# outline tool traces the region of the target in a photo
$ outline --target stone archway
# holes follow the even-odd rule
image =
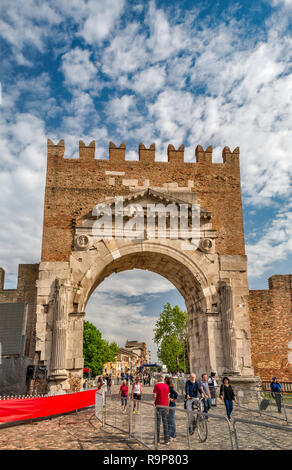
[[[180,250],[178,241],[151,241],[130,242],[126,240],[103,240],[97,242],[86,250],[73,252],[67,266],[63,265],[63,272],[52,281],[51,298],[48,308],[48,315],[52,329],[50,333],[46,332],[46,346],[47,366],[49,371],[50,389],[68,389],[76,386],[82,377],[83,359],[82,347],[84,311],[88,300],[96,287],[107,277],[113,273],[136,268],[149,270],[161,275],[174,284],[185,300],[189,318],[190,351],[191,369],[199,375],[205,371],[216,370],[218,374],[242,375],[249,379],[251,368],[248,361],[243,368],[238,365],[239,348],[244,338],[246,342],[245,349],[249,347],[248,338],[236,337],[237,326],[232,312],[233,296],[232,287],[221,280],[218,256],[212,253],[207,256],[199,250],[185,253]],[[40,269],[45,268],[47,279],[55,277],[56,272],[56,264],[49,267],[47,263]]]
[[[150,270],[163,276],[175,285],[184,298],[188,312],[191,356],[191,368],[198,374],[215,369],[219,376],[225,373],[233,376],[233,381],[249,387],[257,382],[251,365],[250,332],[247,299],[248,294],[247,265],[244,247],[238,149],[232,152],[226,147],[223,151],[223,164],[213,164],[211,146],[205,152],[199,145],[196,150],[196,163],[183,163],[183,146],[176,150],[170,145],[168,149],[168,162],[156,162],[154,145],[147,149],[143,145],[139,145],[139,162],[125,161],[125,144],[118,147],[110,143],[110,160],[94,160],[94,144],[87,147],[80,141],[80,159],[64,159],[64,141],[56,145],[49,141],[42,256],[37,284],[36,333],[35,349],[40,363],[47,367],[50,389],[70,389],[80,385],[83,367],[82,338],[85,306],[93,290],[111,273],[135,268]],[[171,216],[167,218],[166,235],[162,240],[146,232],[142,239],[131,239],[125,234],[105,235],[99,238],[93,236],[94,213],[93,208],[98,202],[110,205],[117,196],[130,203],[139,201],[145,217],[147,203],[186,207],[185,222],[190,225],[192,206],[200,202],[199,244],[195,246],[188,242],[188,249],[184,247],[185,236],[175,238],[171,237]],[[155,229],[160,225],[158,213]],[[118,212],[113,211],[115,222]]]

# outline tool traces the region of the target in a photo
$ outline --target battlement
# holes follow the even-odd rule
[[[177,150],[172,144],[169,144],[167,150],[168,163],[173,164],[200,164],[209,165],[213,163],[212,158],[212,146],[208,146],[205,151],[202,146],[198,145],[195,150],[195,154],[196,162],[185,162],[184,157],[184,147],[183,143]],[[52,140],[48,138],[48,158],[61,158],[67,160],[78,161],[78,159],[71,159],[65,158],[65,144],[64,139],[60,140],[58,144],[54,144]],[[113,142],[109,142],[109,162],[126,162],[126,145],[123,141],[118,148]],[[139,162],[146,163],[163,163],[155,161],[155,145],[154,143],[148,148],[141,142],[138,149]],[[95,160],[95,141],[90,142],[88,146],[81,140],[79,142],[79,157],[80,161],[88,161]],[[222,163],[229,165],[238,165],[239,161],[239,147],[237,147],[231,152],[230,148],[226,146],[222,152]],[[96,161],[106,161],[105,157],[104,159],[96,159]]]

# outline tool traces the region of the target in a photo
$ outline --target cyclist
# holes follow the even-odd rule
[[[201,387],[198,381],[196,381],[196,375],[193,373],[191,373],[187,382],[186,381],[185,390],[185,406],[186,410],[191,411],[193,410],[193,403],[197,403],[198,401],[198,391],[202,397],[203,393],[203,392]],[[191,415],[189,413],[189,424],[191,419]],[[189,425],[190,430],[191,432],[191,429]]]

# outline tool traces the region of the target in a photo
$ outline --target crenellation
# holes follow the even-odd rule
[[[150,145],[149,149],[146,148],[144,144],[140,143],[139,146],[139,161],[143,162],[144,163],[151,163],[155,162],[155,145],[154,143]]]
[[[197,145],[195,152],[196,158],[196,162],[198,163],[211,164],[212,162],[212,146],[208,146],[208,148],[204,151],[203,147],[201,145]]]
[[[81,139],[79,142],[79,156],[80,160],[93,160],[95,157],[95,143],[94,139],[87,147],[85,144]]]
[[[54,144],[52,140],[48,138],[47,142],[47,146],[48,158],[53,157],[55,157],[64,158],[65,150],[65,144],[64,139],[61,140],[57,143],[59,144]]]
[[[54,157],[57,157],[65,160],[67,165],[84,164],[86,166],[89,162],[94,161],[97,167],[104,162],[110,162],[111,164],[124,162],[132,165],[147,164],[164,165],[170,163],[174,165],[185,165],[195,168],[197,164],[211,165],[215,167],[227,165],[233,167],[239,163],[239,147],[237,147],[231,152],[230,148],[226,146],[222,152],[222,163],[212,163],[212,146],[208,146],[205,151],[201,145],[197,145],[195,152],[196,161],[184,161],[184,143],[175,149],[174,145],[169,144],[167,148],[167,161],[155,161],[155,143],[152,143],[148,149],[143,143],[139,144],[138,152],[139,160],[126,160],[126,143],[122,142],[118,148],[111,140],[109,143],[109,158],[95,158],[95,140],[91,141],[88,147],[81,139],[79,142],[79,158],[69,158],[65,157],[65,144],[64,139],[60,140],[58,144],[54,144],[52,140],[48,138],[48,161],[53,165],[58,164]]]
[[[169,144],[167,149],[168,161],[169,163],[182,164],[184,163],[184,146],[183,144],[176,150],[174,146],[171,144]]]
[[[124,142],[120,144],[120,147],[116,147],[116,145],[112,142],[110,142],[109,145],[109,160],[112,162],[120,162],[125,161],[126,148],[126,144]]]
[[[222,152],[223,163],[228,164],[234,165],[239,164],[239,147],[237,147],[231,152],[230,148],[227,146],[225,146]]]

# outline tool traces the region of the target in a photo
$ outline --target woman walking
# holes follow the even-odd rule
[[[137,409],[137,414],[140,414],[140,406],[139,402],[141,401],[142,397],[142,386],[140,381],[140,377],[136,377],[135,382],[133,383],[131,395],[132,400],[134,400],[133,414],[135,414],[135,413]]]
[[[175,419],[176,401],[178,395],[174,388],[173,382],[171,377],[167,377],[165,378],[165,382],[169,387],[169,391],[170,393],[169,402],[168,423],[168,428],[170,440],[175,440],[176,438],[176,423]]]
[[[233,399],[236,403],[235,395],[231,385],[230,386],[230,381],[228,377],[224,377],[220,388],[220,396],[221,400],[223,400],[225,404],[228,421],[230,422],[232,410],[233,410]]]
[[[121,385],[119,394],[121,398],[121,402],[122,412],[124,413],[126,412],[128,397],[128,388],[127,381],[125,380],[123,380],[122,385]]]

